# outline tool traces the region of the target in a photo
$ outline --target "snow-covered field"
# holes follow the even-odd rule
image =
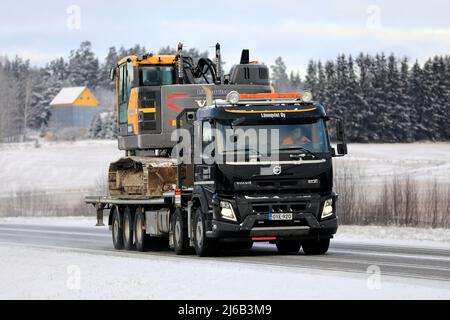
[[[124,153],[118,150],[116,141],[81,141],[77,142],[63,142],[45,143],[39,148],[35,148],[33,143],[23,144],[6,144],[0,145],[0,195],[10,194],[15,191],[43,191],[60,193],[94,189],[101,179],[106,176],[109,163],[121,157]],[[361,179],[366,180],[369,184],[378,182],[384,178],[396,173],[403,175],[409,175],[413,178],[428,181],[436,180],[442,183],[450,183],[450,143],[415,143],[413,144],[349,144],[349,156],[335,160],[338,166],[344,163],[360,169]]]
[[[109,163],[116,160],[125,154],[118,150],[116,141],[81,141],[77,142],[63,142],[45,143],[39,148],[35,148],[33,143],[23,144],[6,144],[0,145],[0,195],[8,195],[16,191],[29,191],[54,192],[58,193],[91,190],[106,176]],[[349,144],[349,156],[335,160],[337,166],[348,164],[352,167],[360,169],[359,176],[369,184],[375,184],[395,173],[412,176],[411,178],[427,181],[436,180],[441,183],[450,183],[450,143],[416,143],[412,144]]]
[[[30,191],[62,193],[67,192],[74,192],[93,189],[100,181],[106,177],[109,163],[120,158],[125,153],[118,150],[116,141],[81,141],[77,142],[63,142],[45,143],[39,148],[35,148],[33,143],[17,144],[6,144],[0,145],[0,185],[0,195],[8,195],[16,191],[23,192]]]
[[[450,184],[450,143],[428,143],[396,144],[350,144],[348,147],[349,154],[343,158],[338,158],[336,161],[337,169],[341,165],[347,164],[356,169],[360,178],[370,185],[378,184],[379,183],[395,174],[401,177],[408,176],[413,179],[424,182],[437,182],[441,184]]]

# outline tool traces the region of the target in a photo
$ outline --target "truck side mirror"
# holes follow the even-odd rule
[[[114,67],[110,69],[110,74],[109,76],[111,81],[114,81],[115,80],[116,70]]]
[[[347,145],[344,143],[340,144],[338,144],[337,147],[337,151],[339,155],[344,155],[348,154]]]
[[[336,129],[336,136],[338,141],[344,141],[345,139],[345,132],[342,119],[338,119]]]
[[[341,157],[347,154],[348,154],[346,139],[344,123],[342,119],[338,117],[331,116],[327,118],[330,119],[334,119],[336,122],[336,136],[337,144],[336,149],[332,148],[332,156],[335,157]]]

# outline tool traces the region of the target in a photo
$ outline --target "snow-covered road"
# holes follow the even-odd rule
[[[113,251],[108,228],[98,228],[74,221],[66,225],[50,224],[46,225],[0,222],[0,299],[11,298],[41,299],[78,298],[104,298],[125,299],[129,298],[190,299],[324,299],[332,298],[345,299],[403,299],[407,298],[450,299],[450,249],[447,242],[436,243],[429,242],[421,247],[411,242],[394,241],[377,244],[376,240],[362,242],[357,239],[335,239],[328,254],[324,256],[306,256],[302,254],[285,256],[279,255],[273,245],[259,244],[249,251],[226,251],[218,257],[205,259],[192,256],[178,257],[172,252],[139,252]]]

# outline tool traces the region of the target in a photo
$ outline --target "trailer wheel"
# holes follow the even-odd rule
[[[118,209],[116,206],[112,206],[110,214],[112,215],[112,235],[114,248],[117,250],[121,250],[124,248],[123,237],[122,223],[120,214]]]
[[[194,234],[194,241],[196,254],[201,257],[217,255],[219,247],[216,239],[208,238],[206,236],[206,220],[200,208],[196,211],[193,228]]]
[[[280,254],[298,254],[299,251],[301,246],[302,245],[300,241],[292,240],[281,240],[276,242],[277,249]]]
[[[124,248],[127,250],[132,250],[134,242],[133,233],[134,225],[134,221],[132,213],[130,207],[127,206],[124,211],[123,220],[123,236]]]
[[[318,241],[316,240],[309,240],[304,242],[303,245],[303,250],[306,255],[315,255],[324,254],[328,251],[330,242],[330,239],[322,239]]]
[[[145,217],[141,212],[141,208],[137,208],[134,219],[133,230],[134,237],[135,241],[136,249],[141,252],[144,252],[148,245],[148,238],[149,238],[145,231]]]
[[[177,209],[174,213],[171,223],[172,233],[172,238],[174,246],[174,250],[177,255],[184,255],[189,253],[189,242],[187,228],[185,220],[184,220],[180,209]]]

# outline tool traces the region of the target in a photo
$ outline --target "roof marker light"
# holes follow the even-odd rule
[[[313,99],[313,96],[311,92],[309,91],[304,91],[302,94],[302,101],[306,103],[310,103]]]

